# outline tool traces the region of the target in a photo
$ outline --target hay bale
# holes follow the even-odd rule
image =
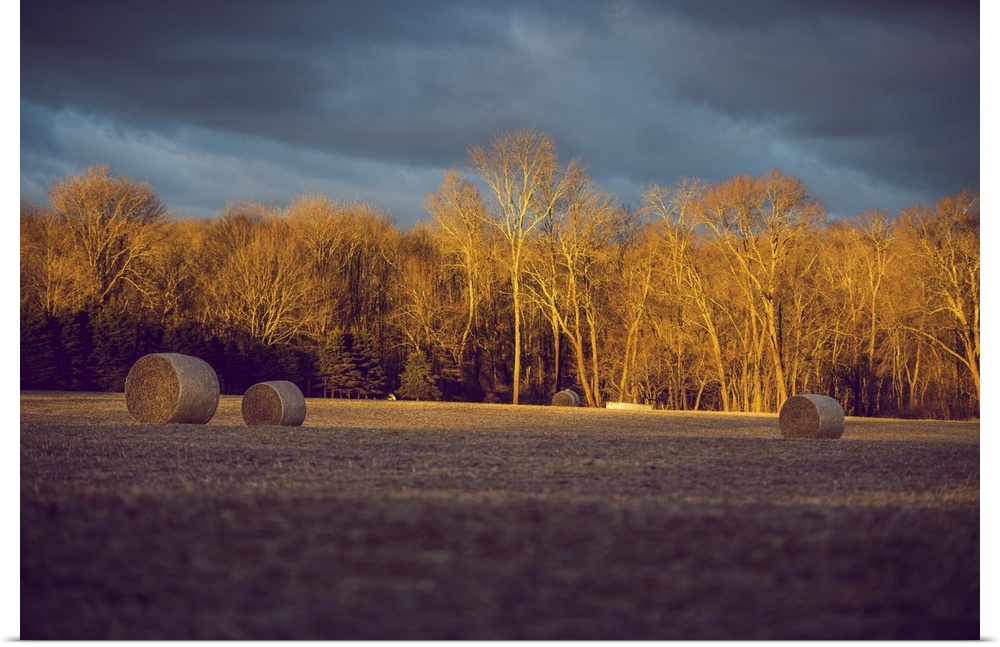
[[[129,372],[125,384],[125,397],[128,410],[138,421],[148,423],[184,423],[205,424],[212,418],[219,403],[220,389],[217,375],[209,364],[199,358],[176,353],[156,353],[144,356],[134,363]]]
[[[262,382],[254,385],[245,392],[241,405],[241,414],[247,426],[273,425],[278,426],[298,426],[303,423],[306,413],[306,407],[303,395],[299,388],[292,382],[281,380]]]
[[[551,406],[580,406],[580,397],[576,392],[570,389],[564,389],[554,395],[551,401]]]
[[[836,439],[842,436],[845,426],[845,418],[843,409],[837,401],[829,396],[816,394],[802,394],[788,398],[779,412],[779,425],[782,436],[793,438],[819,438]]]

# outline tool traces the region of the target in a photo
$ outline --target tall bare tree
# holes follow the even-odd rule
[[[806,232],[824,218],[820,205],[809,197],[804,185],[796,178],[773,171],[761,177],[738,176],[710,188],[701,202],[700,220],[727,251],[726,257],[737,281],[744,291],[747,310],[745,337],[751,351],[749,369],[745,374],[745,389],[750,399],[750,411],[762,411],[779,406],[787,398],[788,390],[782,344],[781,313],[783,289],[789,282],[786,274],[788,259]],[[769,391],[765,386],[767,382],[775,390]],[[765,368],[770,375],[765,377]]]
[[[150,186],[127,177],[114,175],[107,166],[97,165],[53,182],[47,193],[56,212],[63,217],[72,232],[85,260],[85,266],[93,281],[93,294],[98,304],[105,304],[128,284],[143,292],[138,270],[139,262],[162,237],[160,225],[165,215],[165,208]]]
[[[607,282],[616,234],[620,233],[624,216],[614,196],[593,187],[581,168],[575,174],[564,178],[563,196],[559,203],[555,203],[544,223],[542,234],[534,240],[534,253],[525,257],[525,275],[531,278],[526,285],[552,325],[558,325],[558,331],[566,334],[573,356],[577,378],[589,406],[601,406],[603,401],[600,339],[608,322],[601,319],[601,301],[606,296]]]
[[[522,287],[524,258],[528,239],[552,213],[583,169],[575,159],[564,169],[559,163],[554,140],[531,127],[498,135],[486,146],[479,145],[472,148],[468,155],[470,166],[480,174],[494,198],[492,223],[500,232],[507,244],[507,255],[514,319],[513,404],[519,403],[522,372],[522,336],[524,309],[524,300]]]
[[[441,271],[442,261],[436,238],[426,225],[420,224],[401,236],[397,258],[399,277],[394,322],[409,342],[407,352],[416,351],[425,353],[434,347],[451,350],[454,346],[447,339],[452,332],[450,311],[455,304],[450,302],[446,282]]]
[[[701,369],[690,376],[697,380],[698,392],[696,401],[700,402],[701,394],[709,383],[716,383],[722,410],[730,410],[730,386],[717,323],[718,299],[709,292],[702,269],[706,262],[706,249],[696,247],[698,222],[695,212],[706,188],[699,179],[684,178],[672,189],[654,184],[644,190],[642,196],[642,211],[654,221],[653,229],[660,241],[651,254],[662,276],[653,287],[660,304],[657,329],[660,338],[672,340],[670,349],[675,365],[670,368],[675,380],[674,391],[682,388],[685,373],[692,373],[683,365],[685,354],[701,354],[692,361]],[[674,395],[674,405],[685,403]],[[685,326],[695,329],[684,334]]]
[[[934,209],[915,206],[901,214],[902,221],[912,232],[918,244],[919,253],[927,272],[926,292],[927,314],[940,319],[941,325],[935,329],[913,326],[913,330],[930,341],[941,351],[952,357],[967,369],[973,384],[973,398],[978,402],[980,391],[980,229],[979,195],[965,190],[957,195],[943,198]]]
[[[464,316],[460,334],[452,352],[452,360],[459,365],[463,360],[470,343],[480,302],[483,298],[484,263],[487,256],[486,225],[487,214],[479,189],[456,169],[450,169],[445,172],[442,182],[437,191],[429,195],[424,205],[440,234],[446,266],[442,270],[456,273],[464,282]]]

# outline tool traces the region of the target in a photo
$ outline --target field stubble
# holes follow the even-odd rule
[[[69,639],[955,639],[979,638],[979,423],[849,419],[841,440],[781,439],[776,416],[622,411],[546,407],[309,399],[303,427],[245,427],[238,397],[225,396],[209,425],[143,425],[128,415],[122,394],[21,394],[21,637]]]

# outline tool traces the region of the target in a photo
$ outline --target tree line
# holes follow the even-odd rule
[[[809,391],[837,397],[849,415],[978,418],[980,391],[979,196],[967,191],[891,215],[874,209],[851,218],[830,219],[800,180],[777,170],[713,182],[685,179],[672,186],[648,185],[634,208],[594,186],[579,159],[561,163],[552,138],[531,128],[502,134],[469,150],[466,169],[449,169],[423,204],[430,219],[403,230],[378,206],[303,193],[284,206],[235,201],[210,220],[172,218],[150,186],[96,165],[51,183],[44,206],[22,199],[20,223],[21,389],[121,390],[133,361],[150,352],[179,352],[202,357],[216,369],[224,392],[238,394],[262,379],[290,379],[309,397],[398,397],[522,403],[546,403],[559,389],[574,388],[590,407],[613,401],[644,402],[671,409],[776,412],[788,396]]]

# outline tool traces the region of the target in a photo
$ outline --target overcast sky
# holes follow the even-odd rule
[[[595,182],[635,206],[639,187],[651,182],[670,185],[686,175],[716,182],[740,173],[761,174],[774,167],[800,178],[833,216],[851,216],[874,207],[894,212],[914,202],[929,204],[965,188],[980,190],[980,19],[978,2],[762,0],[483,2],[433,0],[96,2],[33,0],[21,3],[20,114],[20,195],[43,202],[50,182],[94,163],[108,164],[113,172],[149,182],[170,209],[180,215],[215,216],[231,201],[250,199],[283,205],[304,192],[322,192],[334,199],[371,201],[391,212],[402,227],[427,217],[421,205],[449,167],[465,168],[467,150],[505,131],[530,125],[553,137],[563,162],[578,156]]]

